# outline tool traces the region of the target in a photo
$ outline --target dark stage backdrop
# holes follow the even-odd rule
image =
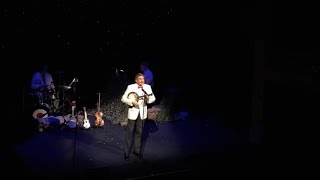
[[[63,80],[69,83],[75,77],[79,79],[79,92],[81,96],[82,103],[89,107],[95,105],[98,91],[104,92],[111,85],[107,83],[111,78],[115,68],[121,68],[128,74],[128,78],[133,82],[134,76],[139,70],[139,59],[144,58],[150,61],[151,68],[155,75],[156,88],[160,91],[170,87],[183,89],[184,99],[190,109],[201,111],[219,112],[222,116],[230,119],[241,117],[238,122],[248,121],[248,116],[250,109],[252,82],[252,71],[253,39],[255,16],[254,2],[230,4],[221,2],[216,2],[210,5],[195,3],[164,1],[82,1],[78,2],[60,1],[2,1],[3,31],[1,45],[4,52],[2,67],[10,72],[4,73],[5,91],[4,95],[9,101],[8,109],[21,109],[23,91],[28,89],[32,74],[43,62],[48,63],[56,81],[59,73],[63,72]]]

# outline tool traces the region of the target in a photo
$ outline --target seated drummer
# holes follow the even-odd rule
[[[42,97],[42,93],[47,90],[53,91],[54,93],[55,88],[53,83],[53,79],[50,73],[48,73],[48,65],[44,64],[40,70],[34,73],[31,82],[31,89],[36,97],[39,101],[40,102]]]

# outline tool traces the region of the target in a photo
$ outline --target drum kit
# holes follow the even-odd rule
[[[72,85],[74,82],[78,82],[78,79],[74,78],[72,82],[68,85],[59,85],[54,87],[56,88],[51,88],[49,87],[44,90],[33,93],[33,96],[35,96],[34,111],[33,111],[32,115],[35,119],[40,118],[45,118],[49,116],[56,115],[62,115],[67,114],[72,104],[71,96],[72,92]]]

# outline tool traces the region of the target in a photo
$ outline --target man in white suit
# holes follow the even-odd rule
[[[147,117],[147,104],[153,103],[156,99],[154,94],[150,85],[144,83],[144,76],[142,73],[138,73],[135,77],[135,81],[136,83],[128,85],[126,90],[121,99],[121,101],[129,106],[128,111],[128,123],[126,127],[126,130],[124,146],[124,156],[125,160],[128,160],[131,147],[132,138],[134,137],[133,148],[133,154],[137,156],[142,160],[141,145],[142,131],[143,129],[144,121]],[[135,127],[135,135],[133,133]],[[134,94],[133,99],[131,94]]]

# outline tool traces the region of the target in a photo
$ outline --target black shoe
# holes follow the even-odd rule
[[[143,155],[141,153],[134,152],[132,153],[140,159],[143,159]]]
[[[124,158],[125,160],[129,160],[129,154],[125,153],[124,154]]]

